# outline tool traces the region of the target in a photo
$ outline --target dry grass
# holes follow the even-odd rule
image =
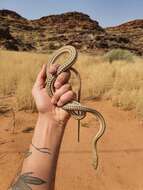
[[[91,97],[98,97],[112,100],[113,104],[127,110],[132,109],[136,109],[137,113],[143,116],[143,100],[142,96],[143,92],[143,64],[141,58],[135,58],[134,63],[130,63],[125,61],[115,61],[111,64],[103,60],[102,57],[96,56],[92,56],[84,54],[80,54],[77,62],[74,67],[80,72],[82,80],[82,98]],[[35,110],[35,105],[31,94],[31,90],[37,74],[43,64],[48,62],[47,61],[50,55],[42,54],[23,53],[4,51],[0,51],[0,95],[4,96],[5,95],[14,94],[16,98],[17,106],[18,109],[28,109]],[[77,80],[73,79],[73,83],[77,84]]]
[[[0,95],[3,96],[11,94],[14,94],[16,97],[16,105],[17,109],[35,109],[35,105],[31,94],[31,90],[37,74],[40,69],[41,65],[47,62],[48,56],[46,55],[37,54],[23,53],[4,51],[0,51]]]

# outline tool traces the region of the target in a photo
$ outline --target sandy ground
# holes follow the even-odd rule
[[[104,136],[103,136],[98,145],[99,159],[99,167],[97,171],[92,168],[91,161],[92,156],[91,151],[91,140],[93,136],[97,131],[99,125],[91,115],[82,121],[87,126],[81,128],[81,139],[79,144],[77,141],[77,122],[73,119],[70,120],[66,130],[61,148],[58,164],[56,183],[56,190],[110,190],[143,190],[143,123],[140,119],[136,117],[134,111],[123,111],[118,108],[112,106],[109,101],[103,101],[95,102],[92,101],[83,103],[100,111],[105,118],[107,125],[107,129]],[[28,127],[34,127],[36,122],[37,114],[18,112],[16,115],[16,127],[15,134],[11,134],[10,128],[11,126],[11,115],[9,114],[5,116],[0,116],[0,190],[7,190],[8,187],[19,166],[25,150],[27,149],[31,141],[32,133],[23,133],[22,130]]]

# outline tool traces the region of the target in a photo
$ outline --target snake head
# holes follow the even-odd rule
[[[93,158],[92,165],[95,170],[97,170],[98,166],[98,158],[96,157],[97,158]]]

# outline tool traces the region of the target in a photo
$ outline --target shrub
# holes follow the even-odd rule
[[[105,60],[109,61],[111,64],[113,61],[120,60],[124,60],[128,62],[134,62],[134,57],[133,53],[130,52],[130,51],[122,49],[114,49],[105,54],[104,59],[105,57]]]

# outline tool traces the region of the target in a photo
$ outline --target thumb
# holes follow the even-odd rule
[[[44,63],[40,71],[37,76],[35,83],[35,85],[37,85],[41,87],[44,87],[45,86],[46,74],[46,69],[47,65],[45,64]]]

